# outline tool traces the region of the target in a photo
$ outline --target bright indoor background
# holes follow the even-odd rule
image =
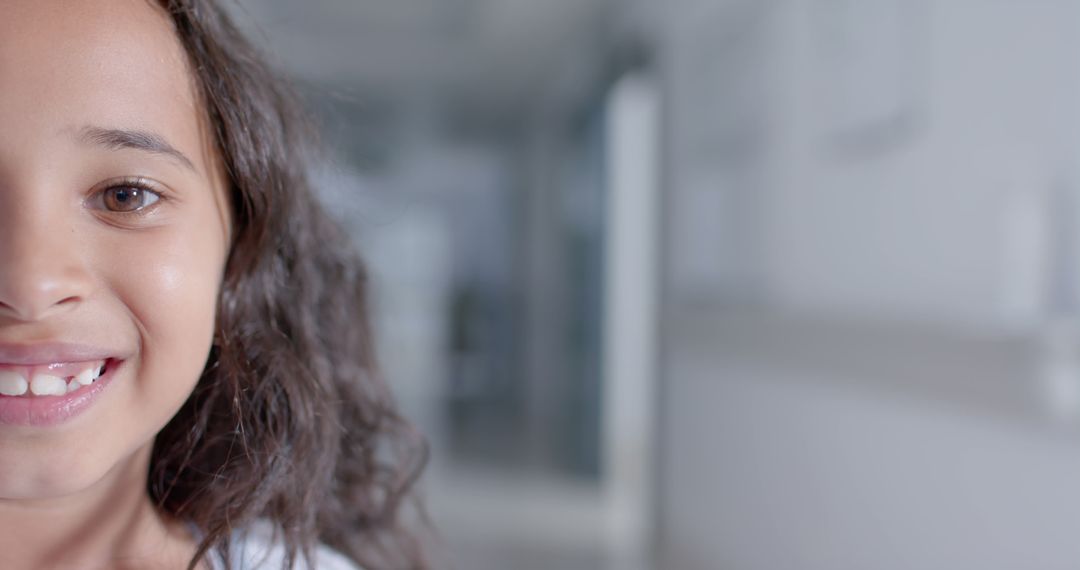
[[[1080,567],[1080,1],[1060,0],[241,0],[236,12],[281,69],[297,81],[323,126],[332,160],[317,175],[323,199],[351,230],[374,272],[376,327],[384,368],[406,412],[430,437],[434,457],[421,486],[446,548],[446,567],[461,570],[1053,570]]]

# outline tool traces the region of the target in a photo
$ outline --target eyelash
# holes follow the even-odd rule
[[[87,202],[93,208],[112,215],[127,216],[143,216],[156,209],[159,204],[168,199],[166,193],[156,184],[142,177],[130,177],[106,181],[92,192]],[[154,195],[155,200],[149,204],[129,211],[113,210],[108,208],[105,204],[105,196],[107,192],[120,188],[131,188]]]

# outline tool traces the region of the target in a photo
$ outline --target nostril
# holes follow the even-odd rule
[[[10,263],[0,251],[0,309],[5,317],[26,321],[41,319],[54,312],[71,310],[80,304],[90,292],[93,286],[93,278],[83,259],[75,255],[69,256],[22,253],[11,257]]]
[[[0,223],[0,313],[0,317],[22,321],[40,320],[54,313],[72,310],[89,296],[94,286],[94,280],[88,258],[83,256],[81,247],[73,247],[73,237],[64,232],[47,229],[55,223],[33,224],[37,217],[16,218],[16,227]]]
[[[0,302],[0,317],[9,316],[17,319],[21,319],[21,311],[20,311],[10,304],[4,302]]]
[[[23,303],[14,303],[10,301],[0,301],[0,317],[7,316],[22,321],[32,321],[41,319],[58,310],[69,310],[79,305],[84,298],[80,295],[68,295],[54,301],[40,297],[36,299],[29,297]]]

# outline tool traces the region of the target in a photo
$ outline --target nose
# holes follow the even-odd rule
[[[82,303],[89,291],[90,281],[86,267],[80,258],[77,236],[61,223],[62,216],[51,216],[41,208],[4,208],[0,213],[0,323],[6,318],[21,321],[36,321],[71,309]]]

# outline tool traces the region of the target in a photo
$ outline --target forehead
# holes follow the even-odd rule
[[[186,57],[166,12],[151,0],[5,0],[0,3],[0,111],[0,157],[32,142],[43,143],[66,136],[88,124],[120,128],[138,128],[164,132],[194,155],[201,155],[201,117]]]

